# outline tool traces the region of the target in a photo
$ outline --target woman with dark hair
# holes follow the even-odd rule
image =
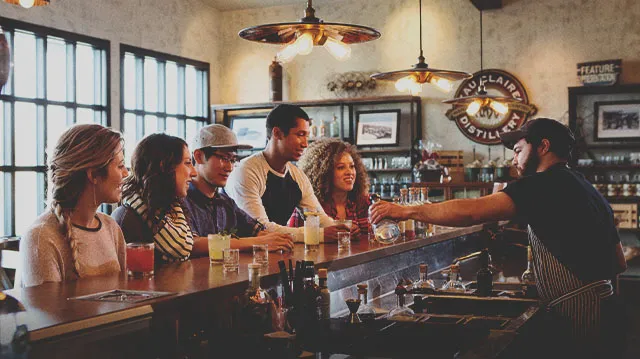
[[[358,227],[360,233],[368,233],[370,225],[368,218],[368,209],[370,202],[368,197],[369,183],[366,170],[358,153],[354,146],[339,139],[329,138],[324,138],[311,143],[298,162],[298,166],[308,177],[312,185],[315,194],[327,215],[335,219],[351,219]],[[289,226],[296,227],[303,225],[302,215],[296,209],[289,221]]]
[[[186,260],[194,253],[207,253],[207,242],[200,237],[195,241],[187,220],[182,201],[187,195],[189,184],[196,174],[186,142],[180,138],[159,133],[146,136],[136,147],[132,156],[131,175],[127,178],[123,187],[123,204],[114,211],[113,216],[121,227],[127,242],[136,241],[153,242],[160,258],[166,261]]]
[[[20,245],[20,264],[16,279],[16,286],[33,286],[48,282],[60,282],[84,277],[117,273],[125,269],[125,243],[122,231],[111,217],[97,211],[101,203],[115,203],[120,201],[122,193],[122,183],[128,172],[124,164],[122,137],[120,133],[96,124],[85,124],[72,126],[62,134],[58,141],[49,161],[49,176],[50,202],[49,209],[39,216],[23,236]]]

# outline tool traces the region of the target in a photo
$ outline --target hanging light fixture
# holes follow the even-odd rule
[[[471,96],[466,96],[444,101],[442,102],[459,106],[466,106],[467,115],[474,116],[483,108],[489,107],[490,108],[501,115],[505,115],[509,110],[509,104],[514,103],[521,102],[521,100],[515,98],[503,96],[494,96],[487,93],[485,85],[483,81],[479,79],[480,83],[476,94]],[[483,71],[483,24],[482,9],[480,9],[480,60],[481,64],[480,75]]]
[[[50,1],[51,0],[3,0],[6,2],[11,4],[20,5],[25,8],[30,8],[34,6],[44,6],[49,5]]]
[[[337,59],[343,61],[349,58],[351,53],[350,44],[365,42],[379,38],[381,34],[373,28],[359,25],[336,23],[326,23],[315,16],[315,10],[312,6],[312,0],[308,0],[304,18],[299,22],[281,23],[260,25],[243,29],[239,33],[240,37],[247,40],[272,44],[282,44],[286,46],[277,54],[277,61],[287,63],[298,55],[306,55],[312,52],[314,46],[323,46],[333,56]]]
[[[420,53],[417,64],[413,65],[413,68],[409,69],[382,73],[377,73],[370,76],[377,80],[396,81],[396,89],[402,92],[408,92],[415,94],[422,92],[422,84],[427,83],[433,84],[439,89],[445,92],[450,92],[453,87],[452,82],[465,79],[472,77],[469,73],[457,71],[445,70],[429,68],[428,64],[425,63],[425,59],[423,55],[422,40],[422,0],[419,0],[420,41]]]

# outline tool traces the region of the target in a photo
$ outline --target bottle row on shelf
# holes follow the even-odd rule
[[[370,179],[370,194],[377,194],[383,198],[392,198],[400,195],[400,190],[404,188],[404,189],[409,188],[411,182],[410,177],[404,177],[400,180],[398,180],[394,177],[392,177],[389,182],[384,176],[379,182],[377,178]]]
[[[334,114],[331,121],[327,122],[320,120],[315,119],[311,119],[311,123],[309,127],[309,139],[312,140],[319,139],[325,137],[340,137],[340,125],[335,115]]]

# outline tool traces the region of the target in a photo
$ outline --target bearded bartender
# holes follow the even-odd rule
[[[460,227],[494,221],[516,219],[528,224],[528,235],[532,250],[538,292],[547,309],[549,318],[540,333],[547,333],[536,338],[535,348],[542,350],[552,348],[549,353],[530,353],[533,357],[612,358],[621,356],[624,347],[623,318],[611,283],[627,267],[611,207],[602,195],[579,173],[569,168],[567,163],[576,140],[570,129],[554,119],[538,118],[529,121],[517,130],[501,134],[502,143],[515,153],[513,163],[520,177],[501,191],[488,196],[472,199],[460,199],[437,203],[405,207],[386,202],[372,204],[372,221],[376,223],[384,218],[403,220],[408,219],[440,225]],[[559,342],[560,348],[549,341]]]

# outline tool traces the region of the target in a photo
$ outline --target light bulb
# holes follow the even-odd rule
[[[298,53],[298,50],[294,43],[290,43],[277,53],[276,57],[278,61],[279,62],[283,63],[287,63],[294,59]]]
[[[305,32],[297,38],[293,45],[297,48],[297,53],[300,55],[307,55],[311,53],[314,45],[313,38],[312,34],[308,32]]]
[[[395,86],[398,91],[403,92],[409,91],[412,85],[415,81],[413,80],[412,76],[406,76],[396,81]]]
[[[466,110],[466,113],[471,116],[475,116],[478,112],[480,109],[482,105],[482,101],[480,100],[475,100],[469,104]]]
[[[428,82],[434,85],[438,88],[438,89],[447,93],[451,91],[453,89],[453,85],[452,82],[444,78],[441,78],[434,76]]]
[[[489,105],[493,110],[502,115],[505,115],[509,110],[509,108],[507,104],[504,104],[500,102],[492,100]]]
[[[413,80],[410,86],[409,90],[412,95],[419,94],[422,92],[422,84],[419,83],[414,80]]]
[[[19,3],[22,7],[26,8],[30,8],[34,5],[35,1],[36,0],[19,0]]]
[[[341,41],[328,37],[323,46],[335,58],[340,61],[344,61],[350,58],[351,54],[351,48],[346,44]]]

